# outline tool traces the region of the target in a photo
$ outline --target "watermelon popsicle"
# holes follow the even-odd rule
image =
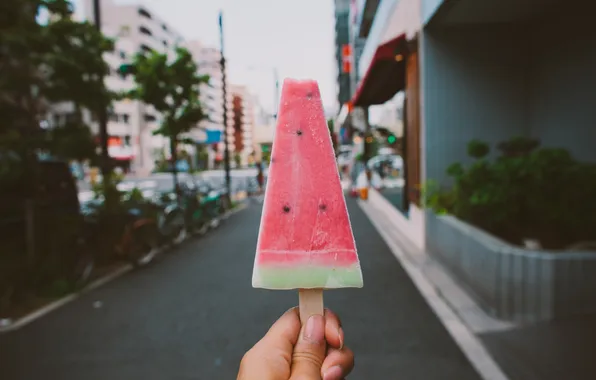
[[[252,285],[256,288],[277,289],[327,289],[363,286],[362,274],[332,146],[331,138],[324,114],[317,81],[286,79],[283,84],[278,120],[273,145],[253,273]],[[322,309],[322,297],[319,303]]]

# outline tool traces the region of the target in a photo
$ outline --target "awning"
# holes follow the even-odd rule
[[[405,33],[383,44],[378,46],[369,66],[357,89],[351,102],[355,106],[366,106],[382,104],[389,100],[399,91],[405,89],[405,55],[407,51]]]

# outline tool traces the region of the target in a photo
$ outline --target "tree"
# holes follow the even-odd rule
[[[136,99],[153,106],[162,116],[161,126],[152,134],[166,136],[170,141],[170,149],[172,157],[172,169],[174,188],[178,188],[176,164],[178,159],[177,146],[183,139],[184,134],[197,127],[199,122],[207,118],[199,97],[201,84],[206,84],[210,81],[208,76],[198,74],[198,68],[190,52],[186,48],[177,47],[175,59],[170,62],[168,55],[153,51],[148,53],[141,52],[137,53],[132,63],[121,66],[120,71],[125,74],[133,74],[136,85],[134,89],[125,94],[126,97]]]
[[[0,5],[0,114],[4,117],[0,129],[0,152],[11,151],[22,157],[25,165],[34,164],[35,154],[39,149],[55,150],[53,143],[64,145],[63,141],[48,140],[40,127],[41,120],[45,117],[52,102],[73,101],[76,109],[76,121],[81,129],[89,127],[82,125],[81,108],[96,109],[101,105],[107,106],[112,95],[106,90],[103,79],[109,68],[103,60],[103,54],[113,48],[113,42],[107,39],[89,23],[72,21],[73,6],[69,0],[3,0]],[[72,139],[86,136],[87,132],[78,130],[71,125],[51,137]],[[89,146],[86,137],[81,145]],[[41,16],[45,16],[45,20],[40,23]],[[73,132],[72,137],[66,132]]]
[[[89,126],[84,123],[82,110],[87,108],[93,115],[101,108],[107,109],[115,95],[106,88],[103,78],[109,73],[109,67],[103,58],[104,54],[113,50],[114,44],[112,40],[105,37],[93,24],[86,22],[77,22],[71,19],[70,15],[61,15],[50,19],[43,31],[44,40],[49,44],[50,48],[43,66],[47,83],[43,93],[47,99],[53,103],[68,102],[74,105],[74,117],[65,125],[58,126],[50,131],[48,148],[50,152],[62,158],[81,161],[95,157],[96,147]]]

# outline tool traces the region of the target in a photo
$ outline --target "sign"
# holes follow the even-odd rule
[[[218,143],[222,141],[222,131],[218,130],[205,130],[205,137],[202,139],[196,139],[195,142],[201,144],[214,144]]]
[[[352,46],[349,44],[344,44],[342,47],[342,69],[343,73],[350,73],[352,70]]]

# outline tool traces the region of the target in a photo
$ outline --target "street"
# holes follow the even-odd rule
[[[240,358],[267,330],[274,320],[290,307],[297,304],[297,292],[255,290],[250,286],[261,204],[251,200],[248,208],[234,215],[217,230],[201,239],[192,240],[148,268],[130,273],[89,293],[20,330],[0,336],[0,365],[2,380],[59,379],[63,380],[206,379],[235,379]],[[347,344],[355,352],[356,366],[351,378],[357,379],[456,380],[480,379],[426,303],[365,215],[353,199],[347,199],[364,275],[365,288],[331,291],[326,292],[326,305],[341,315]]]

